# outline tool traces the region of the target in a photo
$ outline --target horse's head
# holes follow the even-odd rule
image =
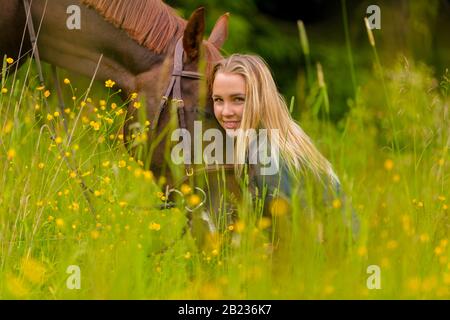
[[[165,132],[166,136],[154,145],[160,139],[156,138],[168,127],[170,120],[177,116],[170,112],[178,107],[172,105],[174,99],[182,103],[181,111],[183,115],[181,120],[178,113],[177,129],[185,123],[186,128],[193,136],[195,120],[202,120],[205,128],[215,127],[220,128],[214,116],[212,99],[209,90],[210,86],[206,82],[206,76],[214,63],[222,58],[219,50],[227,38],[228,28],[228,13],[220,17],[212,31],[208,40],[204,40],[205,23],[204,8],[198,8],[185,23],[183,33],[176,37],[165,52],[160,54],[151,70],[138,80],[137,86],[145,96],[147,105],[146,112],[146,118],[150,121],[153,128],[148,135],[147,147],[149,151],[144,153],[145,157],[151,156],[151,168],[159,173],[169,174],[162,169],[167,161],[163,155],[167,151],[166,144],[170,140],[172,132]],[[129,109],[134,117],[138,112],[131,107]],[[136,121],[131,120],[131,125]],[[130,127],[126,129],[130,133]]]

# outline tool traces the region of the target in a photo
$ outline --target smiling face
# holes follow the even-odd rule
[[[212,96],[214,103],[214,113],[219,123],[225,130],[233,132],[240,127],[246,99],[246,85],[244,77],[238,74],[227,73],[223,72],[218,72],[215,76],[212,91]]]

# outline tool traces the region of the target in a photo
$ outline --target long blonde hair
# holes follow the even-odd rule
[[[211,86],[218,72],[238,74],[244,77],[246,85],[246,96],[240,131],[237,136],[235,151],[236,167],[237,176],[242,173],[245,161],[249,150],[249,141],[244,133],[250,129],[267,128],[269,141],[271,141],[270,129],[279,129],[279,152],[291,172],[302,172],[306,169],[310,169],[312,173],[322,181],[324,176],[330,178],[333,184],[339,183],[339,179],[334,172],[330,163],[318,150],[308,136],[290,115],[286,102],[278,90],[269,68],[265,61],[261,57],[253,55],[234,54],[218,62],[214,67],[209,81]]]

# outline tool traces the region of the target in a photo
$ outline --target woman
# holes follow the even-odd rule
[[[318,150],[302,129],[292,118],[289,112],[285,101],[278,91],[275,82],[267,65],[260,56],[250,55],[235,54],[217,63],[213,69],[210,81],[215,115],[219,123],[228,134],[236,138],[234,158],[237,177],[242,175],[244,166],[255,152],[252,148],[255,144],[247,133],[252,129],[266,129],[268,136],[266,147],[270,145],[271,151],[278,150],[275,155],[271,155],[273,160],[277,162],[279,170],[274,174],[261,174],[262,165],[259,161],[250,170],[252,181],[251,187],[261,193],[266,188],[268,198],[266,204],[279,195],[284,199],[290,199],[293,180],[302,181],[306,174],[311,173],[322,183],[331,187],[335,192],[339,193],[340,185],[339,180],[330,163]]]

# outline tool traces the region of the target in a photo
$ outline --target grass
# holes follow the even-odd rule
[[[123,146],[120,129],[126,116],[125,104],[116,98],[114,89],[95,90],[87,98],[68,78],[63,86],[64,97],[71,102],[63,112],[57,109],[56,93],[40,87],[32,68],[29,74],[26,66],[16,73],[10,62],[4,60],[2,77],[0,103],[0,299],[348,299],[415,299],[450,299],[449,221],[450,191],[450,160],[449,77],[448,72],[436,77],[426,65],[404,60],[389,68],[382,68],[374,46],[375,60],[373,78],[365,83],[355,84],[355,96],[349,103],[351,109],[341,122],[334,124],[327,120],[334,101],[328,99],[325,70],[318,64],[319,82],[309,75],[313,82],[309,90],[309,107],[298,121],[336,168],[346,195],[347,206],[337,199],[322,206],[312,183],[301,193],[294,192],[290,213],[281,205],[274,210],[272,219],[262,218],[260,210],[249,208],[246,202],[239,207],[239,221],[219,234],[208,236],[205,246],[198,246],[190,234],[180,237],[187,221],[185,208],[157,209],[165,200],[160,188],[164,181],[156,180],[145,164],[130,157]],[[367,283],[372,265],[380,267],[381,289],[368,290]],[[271,254],[270,224],[284,236],[281,248]],[[72,266],[78,266],[81,273],[81,289],[70,290]],[[357,235],[351,230],[348,217],[352,209],[358,216],[360,226]],[[145,135],[136,135],[134,142],[145,144]],[[144,133],[149,123],[142,122],[140,131]],[[63,115],[69,129],[69,136],[64,129]],[[185,186],[184,193],[191,198],[189,186]],[[240,239],[240,245],[234,245],[232,239]],[[304,40],[307,34],[301,25]],[[305,198],[308,206],[300,205]]]

